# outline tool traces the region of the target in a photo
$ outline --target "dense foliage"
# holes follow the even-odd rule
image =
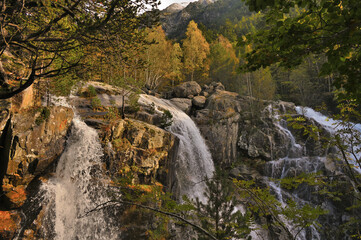
[[[151,13],[147,14],[141,14],[148,8],[153,8],[157,7],[157,1],[128,1],[112,0],[108,1],[62,0],[55,1],[49,0],[19,1],[3,1],[0,7],[0,20],[2,35],[0,42],[0,84],[2,89],[1,98],[9,98],[29,87],[37,78],[58,76],[67,73],[79,64],[85,53],[84,48],[104,43],[115,36],[119,37],[122,42],[139,41],[140,39],[136,34],[138,29],[153,23],[155,15]],[[14,65],[15,59],[22,66],[16,69],[11,69],[11,65]],[[21,75],[17,77],[20,68],[24,71]]]
[[[360,82],[360,66],[361,52],[359,46],[361,33],[360,29],[361,21],[361,14],[358,10],[359,2],[355,0],[339,1],[328,0],[314,1],[285,1],[281,0],[277,1],[258,1],[246,0],[247,3],[251,10],[259,11],[261,10],[265,13],[265,17],[267,21],[267,28],[259,29],[255,34],[251,34],[246,37],[243,43],[252,45],[253,49],[247,56],[247,61],[245,68],[249,70],[253,70],[277,63],[286,68],[290,68],[302,64],[305,59],[313,54],[317,54],[326,58],[319,70],[319,74],[326,76],[333,75],[335,79],[334,85],[338,88],[344,88],[349,94],[358,99],[361,99]]]

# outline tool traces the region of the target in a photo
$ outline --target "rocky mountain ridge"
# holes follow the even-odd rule
[[[239,21],[244,16],[252,15],[244,3],[245,2],[233,0],[224,0],[212,1],[207,0],[203,1],[199,1],[190,3],[184,8],[180,10],[180,7],[176,5],[162,11],[160,18],[163,28],[169,38],[178,40],[184,38],[187,26],[190,21],[193,20],[198,24],[202,24],[206,27],[212,29],[219,29],[219,27],[225,24],[226,20]]]

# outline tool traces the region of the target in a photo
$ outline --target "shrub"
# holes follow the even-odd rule
[[[165,128],[171,126],[173,121],[173,116],[169,110],[163,110],[163,112],[160,122],[160,126],[161,128]]]
[[[97,97],[93,97],[91,101],[91,106],[93,110],[95,110],[101,107],[101,100]]]
[[[113,106],[111,107],[110,108],[109,106],[108,111],[105,117],[106,119],[111,120],[117,119],[119,116],[119,111],[117,107]]]
[[[97,93],[95,87],[91,85],[90,84],[87,88],[82,94],[83,97],[96,97],[97,95]]]
[[[140,109],[139,102],[138,104],[139,95],[137,94],[131,94],[129,97],[129,107],[128,112],[131,113],[135,113],[139,111]]]
[[[95,86],[89,85],[87,91],[88,89],[89,97],[95,97],[97,94],[96,89],[93,87]]]
[[[40,114],[36,119],[35,121],[36,125],[39,125],[45,121],[50,117],[50,109],[46,107],[44,107],[39,109],[40,113]]]

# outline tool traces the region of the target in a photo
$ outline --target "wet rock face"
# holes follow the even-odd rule
[[[213,93],[207,98],[204,108],[195,111],[193,119],[197,124],[202,134],[205,139],[210,150],[215,164],[229,164],[237,158],[239,152],[237,145],[240,128],[239,122],[241,117],[240,113],[242,109],[242,102],[239,98],[238,94],[220,90],[214,91],[213,85],[222,89],[222,86],[218,86],[217,84],[212,84],[212,91],[208,87],[204,89],[208,90]]]
[[[293,148],[294,143],[290,139],[291,132],[287,128],[287,124],[284,120],[281,125],[281,119],[275,119],[275,116],[287,113],[295,113],[295,107],[293,103],[283,102],[258,101],[246,97],[242,97],[237,94],[232,92],[224,91],[223,85],[217,83],[213,83],[208,86],[203,87],[203,93],[207,93],[211,94],[206,98],[206,103],[203,109],[199,109],[195,111],[193,117],[206,140],[216,164],[224,164],[229,165],[239,157],[260,158],[267,161],[288,156],[293,157],[300,157],[303,153],[302,148]]]
[[[0,181],[2,184],[0,190],[0,239],[12,239],[16,231],[18,231],[22,225],[20,211],[15,210],[9,211],[9,209],[14,208],[24,207],[30,198],[28,198],[32,193],[32,188],[36,185],[38,187],[41,183],[34,183],[34,179],[38,176],[46,175],[53,170],[48,168],[54,163],[61,154],[63,150],[68,129],[70,127],[73,116],[72,109],[61,107],[52,107],[48,108],[34,108],[24,111],[10,114],[9,110],[5,110],[1,113],[0,124],[1,129],[0,134],[0,163],[1,167],[0,172]],[[35,237],[23,238],[26,239],[32,239]]]
[[[305,155],[312,156],[319,156],[325,153],[321,147],[322,143],[320,143],[307,136],[288,127],[288,123],[282,119],[284,114],[296,114],[294,104],[282,101],[266,101],[258,100],[247,97],[241,97],[237,93],[225,91],[224,86],[220,83],[213,82],[208,85],[204,85],[200,92],[197,84],[192,82],[186,82],[174,88],[174,95],[179,96],[170,100],[177,105],[183,111],[192,116],[199,128],[208,145],[216,164],[224,164],[229,165],[239,157],[258,158],[268,161],[286,157],[297,158]],[[301,136],[294,140],[294,136]],[[301,145],[294,145],[298,141]]]
[[[19,113],[14,114],[11,120],[11,136],[5,144],[8,144],[10,148],[9,151],[7,169],[3,184],[5,185],[9,184],[14,186],[27,184],[32,180],[34,176],[42,172],[60,155],[63,150],[67,131],[73,117],[73,113],[71,109],[62,107],[52,107],[46,110],[38,111],[38,109],[33,109]],[[41,112],[46,111],[47,113]]]
[[[190,113],[192,106],[192,101],[191,99],[183,98],[172,98],[170,101],[175,105],[181,110],[188,114]]]
[[[238,123],[240,115],[235,113],[233,116],[226,118],[222,118],[222,114],[216,113],[208,109],[202,109],[204,110],[197,111],[196,115],[193,119],[197,124],[202,134],[205,139],[210,150],[212,154],[213,159],[216,164],[219,164],[227,162],[229,163],[236,159],[237,155],[237,146],[239,127]],[[218,116],[215,118],[213,117]]]
[[[120,120],[113,124],[110,133],[106,138],[107,143],[104,151],[107,153],[107,167],[109,170],[112,177],[118,177],[132,170],[135,176],[134,183],[145,184],[155,183],[154,182],[159,180],[162,184],[166,184],[167,177],[168,161],[170,161],[172,149],[175,143],[175,137],[168,132],[153,125],[148,124],[135,120],[128,119],[124,120]]]

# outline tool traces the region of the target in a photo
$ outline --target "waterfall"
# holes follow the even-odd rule
[[[65,149],[58,163],[55,176],[41,186],[45,190],[48,203],[46,207],[46,221],[50,221],[44,228],[44,232],[47,239],[57,239],[61,240],[66,239],[72,240],[73,239],[118,239],[119,229],[116,229],[105,211],[96,211],[86,214],[99,205],[109,200],[106,193],[106,187],[109,181],[102,172],[102,165],[101,158],[103,154],[103,150],[96,130],[86,125],[75,112],[70,134],[67,140]],[[58,105],[69,106],[65,101],[57,102]]]
[[[151,96],[147,95],[141,95],[139,101],[139,102],[149,106],[151,106],[153,102],[158,111],[162,113],[162,109],[170,111],[173,117],[173,123],[167,130],[179,138],[179,148],[175,165],[175,173],[178,185],[176,192],[179,197],[186,195],[191,198],[198,198],[204,202],[204,198],[203,194],[206,186],[204,180],[207,178],[211,178],[214,170],[214,167],[211,155],[199,130],[191,118],[187,114],[180,110],[169,101]]]
[[[287,208],[287,199],[291,199],[297,202],[301,205],[308,203],[308,201],[303,199],[302,196],[309,193],[307,189],[301,189],[295,192],[287,192],[282,189],[279,182],[272,180],[273,179],[282,179],[288,177],[293,177],[307,171],[309,173],[318,171],[323,165],[324,157],[318,157],[320,156],[312,157],[306,156],[306,149],[297,142],[295,137],[287,127],[287,122],[279,117],[279,116],[272,111],[272,106],[268,106],[265,110],[269,112],[271,117],[274,119],[273,124],[281,133],[289,139],[288,153],[287,153],[286,157],[267,162],[265,166],[265,171],[266,175],[265,179],[271,191],[280,203],[282,208]],[[282,213],[279,217],[289,231],[295,236],[297,240],[318,240],[322,238],[314,226],[310,226],[304,229],[301,229],[292,222],[288,220]]]
[[[297,106],[296,109],[297,113],[303,115],[308,119],[312,119],[318,123],[324,128],[332,134],[339,134],[343,140],[345,145],[349,147],[347,151],[348,157],[350,162],[354,167],[353,169],[360,173],[361,173],[361,168],[359,163],[358,163],[361,158],[361,147],[358,141],[355,141],[355,139],[360,139],[361,135],[361,124],[357,124],[350,122],[346,122],[342,123],[341,121],[333,119],[323,115],[320,113],[310,108],[306,107],[301,107]]]
[[[266,178],[272,193],[276,196],[282,206],[285,206],[285,200],[290,199],[294,200],[301,206],[304,204],[315,204],[322,205],[323,208],[329,210],[330,214],[325,215],[320,219],[321,223],[326,225],[332,223],[341,225],[346,222],[345,211],[338,210],[339,206],[317,194],[317,187],[302,185],[295,189],[291,190],[283,190],[278,183],[269,181],[273,178],[280,179],[287,177],[291,177],[298,176],[302,173],[312,173],[320,171],[332,175],[332,173],[341,174],[345,170],[340,166],[340,162],[335,161],[333,155],[327,155],[328,151],[322,152],[318,151],[310,156],[306,156],[309,149],[305,147],[314,147],[306,145],[307,141],[302,145],[304,151],[300,152],[301,148],[301,144],[297,144],[296,140],[291,131],[288,130],[285,125],[275,121],[274,124],[290,141],[289,153],[286,157],[273,161],[268,162],[265,167],[265,174],[271,178]],[[321,131],[320,136],[331,136],[339,135],[343,142],[341,143],[346,147],[345,151],[347,155],[349,163],[354,164],[354,170],[361,173],[358,162],[361,156],[360,152],[360,148],[357,141],[354,141],[355,137],[360,137],[361,125],[350,122],[344,122],[330,118],[310,108],[304,107],[296,107],[297,113],[303,116],[327,132],[327,134]],[[318,232],[315,226],[310,226],[300,232],[296,239],[302,240],[315,239],[323,239],[328,235],[322,232]],[[284,219],[282,220],[290,231],[294,234],[296,228],[294,228],[292,223]],[[292,152],[298,152],[303,155],[296,154],[292,154]]]

